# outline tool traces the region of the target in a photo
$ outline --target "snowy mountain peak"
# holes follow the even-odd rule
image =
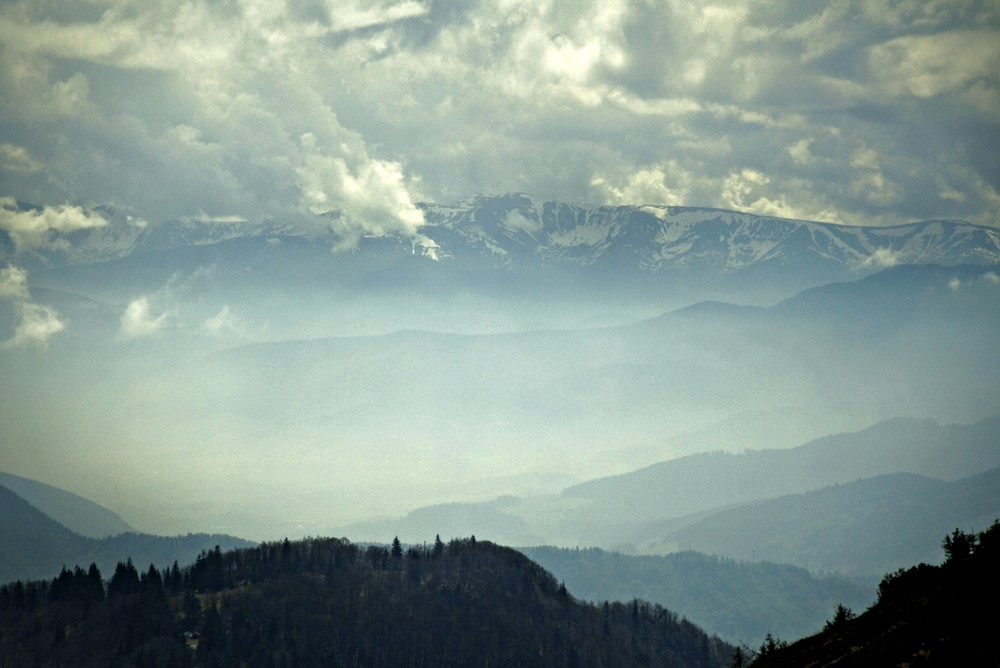
[[[478,196],[453,207],[426,207],[427,235],[436,238],[443,248],[457,254],[459,245],[494,258],[502,265],[533,261],[626,267],[649,273],[696,268],[724,274],[764,265],[779,266],[810,262],[856,272],[909,263],[990,264],[1000,263],[1000,231],[960,221],[931,221],[891,227],[853,227],[769,217],[719,209],[652,205],[583,207],[514,194],[492,197]]]
[[[796,271],[829,278],[867,273],[898,264],[1000,264],[1000,230],[952,220],[936,220],[889,227],[856,227],[776,218],[720,209],[654,205],[585,207],[514,193],[493,196],[477,195],[452,205],[420,204],[426,223],[415,238],[399,238],[401,252],[440,262],[464,259],[498,268],[558,267],[647,274],[695,270],[704,275],[724,276],[745,271]],[[306,226],[295,221],[257,221],[201,215],[151,224],[123,209],[107,206],[94,209],[109,224],[65,233],[53,231],[51,245],[35,252],[48,264],[84,264],[121,258],[135,253],[216,244],[237,239],[270,239],[291,237],[340,248],[332,227]],[[12,257],[16,251],[9,239],[0,238],[0,254]]]

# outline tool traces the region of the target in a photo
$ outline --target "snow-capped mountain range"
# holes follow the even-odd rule
[[[524,262],[565,263],[584,265],[631,265],[642,272],[654,273],[697,268],[725,274],[761,265],[786,265],[804,262],[863,272],[895,264],[1000,264],[1000,230],[960,221],[942,220],[887,227],[857,227],[784,219],[710,208],[651,206],[615,206],[590,209],[518,195],[498,197],[476,197],[450,207],[428,205],[424,208],[428,223],[423,232],[440,246],[439,257],[462,250],[490,254],[499,265],[516,265]]]
[[[937,220],[887,227],[863,227],[776,218],[719,209],[666,206],[609,206],[588,208],[516,194],[476,196],[454,205],[420,204],[426,218],[419,240],[385,237],[379,240],[394,242],[400,253],[415,254],[443,263],[470,260],[498,268],[594,268],[617,272],[649,274],[684,272],[721,276],[752,270],[788,269],[833,279],[839,275],[863,275],[894,264],[1000,265],[1000,230],[957,220]],[[295,222],[187,219],[148,224],[110,206],[93,209],[109,223],[105,226],[51,235],[49,244],[32,252],[34,259],[49,266],[86,264],[124,258],[133,254],[251,238],[274,242],[292,237],[318,244],[339,245],[332,229]],[[11,262],[16,255],[12,241],[0,230],[0,259]]]

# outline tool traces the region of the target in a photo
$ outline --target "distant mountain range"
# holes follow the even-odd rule
[[[1000,230],[956,220],[936,220],[889,227],[858,227],[784,219],[710,208],[650,206],[612,206],[588,208],[516,194],[472,197],[455,205],[420,204],[426,221],[415,238],[390,235],[364,237],[355,250],[330,253],[345,242],[321,222],[187,219],[148,223],[109,205],[93,209],[110,223],[106,226],[53,235],[50,245],[19,256],[16,260],[59,277],[61,268],[141,257],[154,271],[163,253],[216,263],[222,272],[233,271],[246,281],[250,275],[280,271],[294,280],[351,286],[357,289],[455,290],[458,286],[492,292],[574,293],[585,285],[588,290],[615,294],[630,286],[662,295],[725,294],[787,295],[808,286],[865,275],[897,264],[1000,265]],[[15,259],[13,242],[0,231],[0,263]],[[701,281],[697,291],[683,282],[682,276]]]
[[[132,340],[121,335],[121,310],[94,300],[71,301],[71,293],[37,289],[37,300],[60,297],[58,309],[70,323],[42,355],[0,350],[0,420],[13,472],[17,458],[53,453],[49,468],[119,464],[123,453],[144,453],[120,478],[138,487],[133,499],[152,491],[179,510],[148,518],[166,506],[142,504],[127,511],[167,534],[186,530],[190,516],[209,530],[262,538],[288,532],[289,518],[301,518],[301,532],[319,534],[346,523],[459,499],[524,498],[556,493],[577,483],[700,452],[788,448],[831,433],[854,432],[891,417],[920,415],[944,424],[969,424],[995,414],[1000,382],[1000,357],[994,354],[1000,321],[1000,282],[993,267],[905,264],[853,281],[811,288],[770,308],[706,302],[619,326],[466,335],[409,329],[384,335],[287,338],[285,307],[303,322],[352,320],[351,314],[313,309],[313,292],[276,289],[274,300],[261,307],[253,290],[238,300],[209,273],[189,290],[181,278],[162,287],[163,332]],[[507,528],[495,538],[509,544],[548,542],[615,547],[639,544],[632,530],[644,523],[883,473],[908,472],[946,479],[950,470],[867,469],[879,463],[876,457],[843,478],[740,496],[729,493],[741,486],[719,484],[712,504],[690,505],[694,495],[667,504],[656,487],[640,487],[637,498],[657,496],[657,502],[623,509],[567,496],[543,511],[517,503],[486,510]],[[247,324],[257,307],[274,338],[255,343],[204,333],[204,320],[181,321],[189,303],[208,319],[227,312]],[[120,263],[86,266],[119,290],[136,288]],[[406,318],[428,303],[403,298],[385,309]],[[818,470],[847,470],[849,461],[828,456]],[[68,410],[44,410],[55,391]],[[996,424],[982,427],[988,443],[996,444]],[[485,530],[466,521],[455,536]],[[200,501],[221,490],[225,484],[224,503]],[[646,517],[646,508],[669,510],[673,515]],[[74,288],[89,293],[95,283],[80,279]],[[197,493],[177,495],[177,488],[200,484]],[[752,492],[758,480],[739,483]],[[256,493],[245,499],[248,479]],[[587,512],[567,512],[573,503]],[[387,491],[372,496],[372,485]]]
[[[345,527],[342,531],[358,536],[394,534],[409,536],[435,528],[449,535],[475,527],[483,536],[520,545],[555,543],[565,546],[588,545],[644,554],[665,554],[688,549],[745,560],[757,559],[795,564],[815,570],[873,577],[902,566],[940,557],[940,535],[955,527],[982,529],[1000,514],[1000,441],[1000,417],[968,425],[940,425],[931,420],[895,419],[856,433],[837,434],[790,449],[705,453],[671,460],[629,473],[571,486],[558,496],[499,499],[475,504],[445,504],[420,508],[398,520]]]
[[[920,562],[935,563],[941,556],[940,538],[955,528],[982,530],[1000,516],[1000,467],[950,483],[907,473],[895,473],[824,488],[802,494],[784,496],[720,511],[664,535],[649,526],[647,535],[656,536],[646,549],[659,550],[691,546],[700,551],[745,559],[749,555],[761,559],[798,564],[817,572],[834,571],[850,575],[868,575],[888,572]]]
[[[583,266],[619,271],[629,266],[636,272],[654,273],[696,269],[723,274],[769,265],[824,267],[826,271],[870,271],[894,264],[1000,264],[1000,230],[956,220],[937,220],[887,227],[862,227],[777,218],[711,208],[669,206],[608,206],[589,208],[514,193],[497,196],[475,196],[454,205],[419,204],[427,220],[410,251],[438,261],[489,258],[486,266]],[[338,240],[329,228],[274,221],[218,220],[194,218],[148,223],[112,206],[102,206],[92,210],[110,222],[106,226],[58,234],[56,248],[45,252],[47,258],[77,265],[117,259],[138,253],[212,244],[235,239],[295,237],[332,245]]]
[[[477,196],[453,206],[424,205],[428,225],[420,230],[437,244],[437,258],[458,257],[471,253],[493,257],[497,265],[516,265],[534,263],[549,265],[568,264],[618,271],[630,267],[633,271],[653,273],[699,270],[709,274],[726,274],[770,265],[836,272],[880,269],[888,263],[993,264],[1000,262],[1000,231],[959,221],[931,221],[893,227],[854,227],[774,218],[718,209],[656,206],[619,206],[588,209],[559,202],[543,201],[519,193],[493,197]]]
[[[565,582],[576,595],[591,602],[645,600],[671,606],[695,623],[731,642],[761,642],[767,632],[794,639],[815,631],[833,606],[840,602],[858,608],[872,601],[873,583],[859,583],[836,577],[817,577],[800,568],[782,564],[741,562],[689,552],[661,557],[636,557],[590,549],[525,548],[520,550]],[[229,548],[251,545],[230,536],[195,534],[173,537],[149,536],[132,531],[99,540],[85,538],[54,521],[8,489],[0,485],[0,530],[6,539],[0,547],[0,585],[9,581],[53,577],[58,571],[95,562],[107,578],[118,562],[130,558],[142,570],[151,563],[162,569],[176,561],[183,566],[191,564],[202,551],[213,551],[215,544]],[[62,490],[23,478],[16,478],[24,488],[33,483],[51,496],[66,495],[80,500],[73,526],[91,526],[92,517],[114,516],[112,511]]]

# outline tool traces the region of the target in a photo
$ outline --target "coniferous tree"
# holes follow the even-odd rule
[[[757,652],[757,657],[759,658],[767,656],[777,651],[778,650],[788,646],[788,642],[776,639],[771,633],[767,633],[765,639],[760,646]]]
[[[112,598],[129,595],[138,592],[140,587],[140,582],[138,573],[132,562],[130,557],[126,563],[118,562],[114,573],[108,587],[108,597]]]
[[[824,631],[839,628],[849,621],[855,618],[855,614],[850,608],[838,603],[833,618],[824,625]]]
[[[191,589],[186,589],[183,596],[182,609],[185,629],[189,631],[193,631],[197,630],[201,622],[201,604]]]
[[[96,564],[93,561],[88,568],[87,577],[88,598],[93,601],[99,601],[104,599],[105,593],[102,576]]]
[[[974,534],[965,533],[958,528],[955,528],[951,535],[946,535],[942,543],[946,557],[945,564],[963,564],[973,552],[977,545],[978,537]]]
[[[445,546],[441,539],[439,534],[436,534],[434,543],[433,552],[433,557],[438,558],[442,556],[444,552]]]

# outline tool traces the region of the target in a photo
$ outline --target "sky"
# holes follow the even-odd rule
[[[122,368],[93,374],[89,359],[73,358],[73,332],[87,332],[86,310],[50,303],[33,291],[31,251],[67,243],[65,233],[123,221],[141,227],[176,218],[211,225],[274,221],[315,229],[332,227],[342,249],[366,234],[398,233],[420,241],[424,202],[457,203],[473,195],[515,192],[586,206],[636,204],[720,207],[788,218],[880,226],[947,217],[1000,228],[1000,4],[994,0],[716,0],[92,0],[0,0],[0,255],[0,322],[10,323],[0,347],[9,382],[0,384],[8,450],[21,458],[3,465],[119,507],[115,497],[141,509],[152,495],[183,504],[228,479],[233,508],[245,502],[245,476],[281,482],[302,479],[325,491],[331,470],[360,486],[465,465],[452,454],[473,438],[457,427],[441,438],[437,423],[419,422],[433,445],[425,466],[388,449],[377,457],[352,444],[379,440],[374,413],[344,427],[343,442],[328,448],[330,415],[317,407],[316,420],[263,435],[250,454],[244,452],[252,420],[207,413],[257,383],[194,371],[188,376],[130,374],[189,344],[179,332],[203,334],[205,349],[270,336],[253,332],[283,315],[248,310],[258,295],[238,303],[199,301],[213,267],[178,270],[159,288],[121,278],[120,328],[102,352]],[[454,486],[479,479],[507,454],[484,436],[468,470],[452,474]],[[304,337],[328,327],[381,326],[367,305],[349,306],[313,324]],[[515,474],[566,473],[562,460]],[[402,301],[391,305],[403,321],[420,307]],[[279,445],[297,439],[304,456],[288,457]],[[244,411],[253,419],[269,415],[250,397]],[[69,484],[80,471],[92,472],[87,488]],[[208,397],[204,414],[190,411],[192,397]],[[339,464],[338,456],[365,470],[368,480]],[[430,475],[426,498],[444,498]],[[409,424],[411,404],[403,402],[398,424]],[[371,402],[381,411],[382,387],[374,387]],[[403,484],[394,503],[413,502]],[[401,451],[420,440],[391,440]],[[382,503],[352,491],[343,498]],[[68,343],[43,355],[51,339]],[[60,359],[80,366],[64,372]]]
[[[744,0],[454,1],[439,0],[2,0],[0,15],[0,227],[27,245],[48,231],[101,224],[86,208],[110,203],[147,222],[183,217],[206,221],[274,219],[340,226],[343,233],[417,232],[424,221],[417,202],[454,203],[476,193],[521,192],[582,205],[651,204],[710,206],[846,224],[884,225],[938,218],[957,218],[1000,227],[1000,4],[990,0]],[[16,200],[46,207],[43,216],[18,213]]]

